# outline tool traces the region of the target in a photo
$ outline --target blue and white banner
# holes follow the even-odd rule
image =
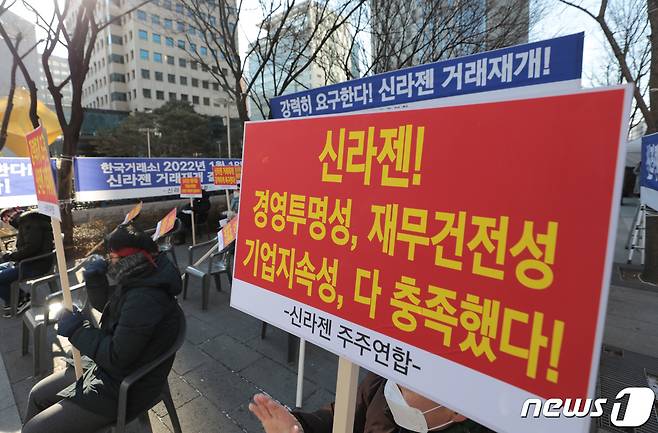
[[[341,113],[371,109],[433,99],[543,84],[573,81],[580,85],[582,66],[584,32],[562,37],[490,51],[472,55],[399,70],[314,89],[276,97],[271,100],[272,118],[289,118]]]
[[[74,159],[76,201],[94,201],[139,198],[167,195],[177,195],[180,191],[180,178],[196,176],[201,178],[204,189],[209,190],[220,189],[214,185],[212,166],[241,165],[241,159],[181,158],[86,158],[82,157]]]
[[[642,143],[640,177],[640,184],[641,202],[658,211],[658,133],[653,134],[642,137]]]
[[[0,159],[0,208],[16,206],[28,206],[37,205],[37,197],[36,197],[31,163],[29,158],[21,157],[4,157]],[[55,160],[51,160],[51,165],[55,173]]]

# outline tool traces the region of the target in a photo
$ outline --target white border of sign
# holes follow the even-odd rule
[[[438,364],[444,374],[427,376],[422,372],[416,374],[419,379],[413,383],[405,382],[405,378],[383,369],[375,371],[385,377],[392,378],[421,393],[436,400],[474,420],[502,432],[565,433],[589,433],[590,418],[559,418],[521,419],[520,414],[523,403],[527,398],[541,398],[521,389],[413,347],[413,352],[422,360]],[[608,240],[603,274],[601,278],[601,292],[598,316],[589,381],[588,396],[594,398],[603,334],[619,209],[628,131],[628,119],[632,96],[633,86],[629,84],[604,88],[578,90],[560,85],[538,85],[530,92],[525,88],[495,92],[470,95],[468,104],[462,96],[459,100],[449,101],[445,100],[423,101],[429,107],[453,106],[579,94],[595,93],[623,89],[625,94],[618,145],[614,188],[609,217]],[[366,329],[338,317],[317,310],[293,300],[234,278],[231,299],[231,306],[301,337],[327,349],[326,341],[310,333],[299,332],[300,328],[292,326],[289,317],[283,313],[283,309],[295,305],[331,318],[336,327],[342,322],[355,329]],[[437,390],[464,390],[445,399],[445,393],[429,391],[426,387],[428,383],[437,385]],[[362,361],[353,353],[345,351],[340,354],[358,364]],[[268,122],[285,121],[290,122],[308,120],[308,118],[266,120]],[[380,337],[405,347],[410,346],[385,336]],[[243,166],[242,179],[249,175]],[[348,113],[343,115],[358,116],[364,113]],[[369,335],[378,335],[375,331],[367,330]]]

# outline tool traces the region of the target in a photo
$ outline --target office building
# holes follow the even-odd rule
[[[107,109],[123,111],[150,111],[161,106],[168,101],[178,100],[190,102],[198,113],[209,115],[225,116],[228,96],[213,78],[208,69],[195,60],[194,52],[207,59],[209,64],[213,63],[210,58],[212,48],[204,45],[198,29],[189,23],[189,13],[182,3],[170,0],[155,0],[126,15],[121,15],[137,3],[133,0],[104,0],[97,3],[97,14],[101,22],[106,22],[117,15],[122,17],[101,31],[97,39],[83,91],[83,106],[96,109]],[[210,22],[221,19],[217,16],[210,16]],[[236,117],[236,109],[231,109],[231,116]],[[73,10],[82,0],[75,0]]]

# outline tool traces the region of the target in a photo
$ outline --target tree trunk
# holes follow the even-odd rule
[[[60,208],[62,220],[62,229],[64,236],[64,245],[68,247],[73,245],[73,226],[72,209],[73,187],[73,162],[71,157],[67,157],[65,151],[63,157],[59,159],[60,165],[57,172],[58,188],[58,195],[60,202]],[[70,148],[78,143],[72,143],[73,137],[65,133],[64,136],[64,149]]]
[[[655,125],[658,125],[658,0],[647,0],[648,8],[648,14],[651,30],[650,38],[651,48],[651,57],[649,81],[649,92],[650,112],[653,122],[646,121],[648,126],[653,124],[655,128],[649,128],[647,132],[650,133],[657,132]]]

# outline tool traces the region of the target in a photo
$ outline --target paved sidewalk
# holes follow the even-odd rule
[[[5,366],[1,356],[0,359],[0,433],[18,433],[21,429],[21,419],[19,415],[18,409],[14,401],[14,397]]]

